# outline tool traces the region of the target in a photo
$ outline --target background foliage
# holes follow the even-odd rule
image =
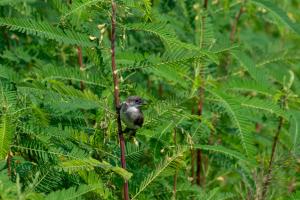
[[[123,179],[129,180],[130,199],[300,199],[299,185],[300,181],[300,109],[300,98],[300,51],[300,2],[296,0],[285,1],[275,0],[151,0],[117,0],[117,64],[120,81],[121,99],[138,94],[152,103],[144,110],[145,124],[137,133],[135,141],[127,137],[126,152],[127,170],[120,168],[118,140],[115,113],[113,105],[113,91],[110,54],[111,14],[111,0],[0,0],[0,64],[0,101],[1,105],[0,136],[0,199],[121,199]]]

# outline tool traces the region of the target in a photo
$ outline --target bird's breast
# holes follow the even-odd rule
[[[135,107],[131,106],[130,108],[129,106],[126,112],[132,114],[137,114],[141,113],[139,109]]]
[[[129,106],[129,107],[122,109],[121,110],[121,118],[124,123],[130,128],[135,129],[139,128],[142,125],[143,121],[143,115],[140,109],[137,108],[133,106]]]

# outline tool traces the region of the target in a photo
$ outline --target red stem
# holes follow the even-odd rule
[[[194,168],[195,158],[195,153],[194,149],[191,149],[191,170],[192,182],[192,186],[194,184],[195,180],[195,168],[194,170],[195,166]]]
[[[273,141],[271,155],[269,163],[268,168],[267,174],[263,184],[263,188],[261,198],[261,200],[264,200],[268,190],[269,185],[271,180],[272,168],[274,160],[276,148],[278,142],[279,136],[280,133],[284,122],[283,116],[279,118],[279,122],[276,133]]]
[[[196,181],[197,185],[199,185],[200,187],[201,183],[201,173],[202,157],[202,153],[201,149],[197,149],[197,177]]]
[[[163,95],[164,90],[163,92],[163,87],[162,83],[159,83],[158,94],[161,99]]]
[[[120,112],[120,107],[119,86],[119,81],[116,67],[115,56],[115,51],[116,31],[116,4],[113,0],[111,1],[112,9],[112,14],[111,21],[112,25],[111,32],[111,56],[112,68],[114,87],[114,103],[115,103],[117,119],[118,131],[119,140],[121,152],[121,165],[123,169],[126,169],[125,150],[125,141],[122,130]],[[125,179],[124,184],[124,198],[125,200],[129,200],[128,183]]]
[[[200,96],[197,107],[197,113],[201,118],[202,114],[204,101],[205,85],[204,79],[205,81],[204,73],[202,72],[200,72],[200,77],[202,82],[202,86],[199,89],[199,96]],[[196,182],[200,187],[201,183],[201,175],[202,157],[202,153],[201,149],[197,149],[197,170],[196,175],[197,173],[197,178]],[[204,0],[204,4],[203,6],[205,10],[207,10],[208,4],[208,0]],[[203,16],[202,19],[202,28],[204,31],[205,26],[205,16]],[[203,40],[200,44],[201,49],[203,45]],[[203,31],[202,31],[203,34],[205,32]],[[201,120],[200,118],[200,122],[201,124]]]
[[[82,55],[82,51],[81,47],[78,46],[77,48],[78,52],[78,63],[80,67],[80,69],[83,69],[84,68],[83,63]]]
[[[235,36],[237,28],[238,23],[240,18],[244,11],[243,5],[241,5],[241,6],[235,17],[235,19],[232,25],[231,30],[230,37],[230,41],[233,43],[235,39]]]
[[[8,169],[7,167],[7,171],[9,178],[11,175],[11,168],[12,154],[10,150],[7,156],[7,165]]]

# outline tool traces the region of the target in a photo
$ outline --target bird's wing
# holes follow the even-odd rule
[[[144,119],[143,115],[142,114],[138,116],[134,119],[134,122],[133,120],[134,125],[141,127],[143,125]]]

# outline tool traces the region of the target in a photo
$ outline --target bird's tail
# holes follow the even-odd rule
[[[131,129],[127,127],[126,127],[124,131],[123,131],[126,135],[127,133],[130,139],[131,139],[135,137],[136,133],[137,130],[135,129]]]

